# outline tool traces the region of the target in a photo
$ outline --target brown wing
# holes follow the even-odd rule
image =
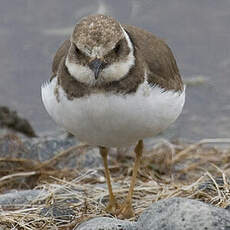
[[[51,79],[56,76],[57,72],[58,72],[58,68],[62,59],[67,53],[68,50],[70,46],[70,40],[65,40],[61,46],[60,46],[55,55],[53,59],[52,68],[52,75]]]
[[[166,43],[149,32],[139,28],[133,26],[127,25],[123,25],[124,29],[126,30],[130,37],[135,47],[136,56],[139,55],[145,63],[149,71],[148,74],[148,80],[149,84],[154,85],[156,84],[163,88],[167,90],[171,89],[176,91],[183,90],[183,85],[179,71],[177,66],[176,61],[171,50]]]

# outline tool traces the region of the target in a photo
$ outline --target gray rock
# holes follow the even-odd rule
[[[132,222],[123,220],[119,220],[114,218],[102,217],[97,217],[99,218],[94,218],[79,225],[78,227],[74,228],[74,230],[137,230],[135,222]]]
[[[199,230],[226,230],[230,229],[230,212],[224,209],[215,207],[205,203],[195,200],[183,198],[169,198],[171,199],[162,200],[153,204],[147,209],[143,213],[139,218],[137,224],[138,229],[149,230]]]
[[[69,222],[72,221],[74,219],[75,215],[74,211],[69,207],[68,206],[61,203],[60,204],[56,203],[57,204],[53,204],[48,207],[43,208],[40,213],[41,216],[50,217],[51,217],[59,221],[59,222],[64,221],[65,221],[65,224],[68,220]]]
[[[44,161],[49,159],[53,157],[56,153],[75,145],[76,141],[74,138],[69,138],[64,134],[59,132],[52,136],[47,136],[32,138],[23,137],[23,136],[17,133],[11,133],[4,129],[5,133],[0,133],[0,157],[13,157],[31,159],[35,160]]]
[[[73,168],[76,168],[77,166],[78,170],[79,170],[87,168],[92,169],[100,167],[104,166],[103,165],[101,156],[99,152],[99,150],[96,146],[96,148],[88,149],[88,151],[84,154],[82,154],[77,157],[75,162],[76,162],[74,166],[73,164]]]
[[[153,204],[142,213],[137,222],[133,222],[125,220],[119,220],[114,218],[102,217],[94,218],[82,223],[74,228],[76,230],[160,230],[203,230],[230,230],[230,213],[227,209],[218,208],[208,204],[195,200],[183,198],[171,198],[169,199],[162,200]],[[25,190],[20,192],[15,191],[0,195],[0,205],[5,207],[10,206],[10,207],[14,206],[27,205],[39,198],[45,198],[47,194],[47,191],[37,190]],[[42,209],[40,215],[48,217],[52,217],[59,223],[65,222],[70,222],[74,219],[75,213],[69,206],[63,203],[58,203]]]
[[[216,191],[216,186],[213,181],[212,179],[207,179],[209,180],[204,181],[198,185],[198,189],[203,191],[207,193],[211,193]],[[225,184],[222,176],[218,176],[220,177],[215,177],[214,179],[216,184],[218,185],[220,189],[224,187]],[[228,184],[230,183],[228,176],[226,179]]]
[[[75,138],[70,138],[64,133],[57,133],[57,135],[51,136],[46,136],[32,139],[26,138],[22,139],[24,148],[30,151],[28,155],[27,153],[27,157],[29,155],[31,159],[36,160],[38,160],[42,162],[50,159],[56,155],[54,154],[56,154],[72,146],[76,145],[76,143],[77,143]]]
[[[0,157],[12,157],[23,158],[43,162],[52,158],[59,153],[73,146],[76,146],[80,143],[73,137],[69,137],[66,133],[58,132],[52,135],[34,138],[30,138],[22,137],[16,134],[12,135],[0,136]],[[89,146],[84,148],[84,150],[80,151],[76,151],[74,150],[69,152],[68,156],[63,158],[54,165],[51,166],[58,168],[78,168],[79,170],[84,169],[91,169],[101,167],[103,166],[102,161],[98,148],[93,148]]]
[[[35,200],[39,198],[45,197],[47,193],[45,191],[41,190],[25,190],[21,191],[14,191],[1,195],[0,196],[0,205],[3,206],[7,206],[22,205],[29,204],[30,202]]]

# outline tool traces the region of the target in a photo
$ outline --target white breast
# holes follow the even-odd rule
[[[172,91],[164,92],[160,87],[150,87],[146,82],[140,85],[136,93],[128,95],[120,95],[109,93],[96,93],[85,97],[68,100],[63,90],[59,85],[59,102],[57,102],[54,90],[57,84],[56,77],[51,82],[42,86],[42,99],[46,109],[52,118],[59,124],[75,135],[80,140],[96,146],[119,147],[131,145],[140,139],[153,136],[165,129],[174,122],[181,112],[185,101],[185,90],[181,93]]]

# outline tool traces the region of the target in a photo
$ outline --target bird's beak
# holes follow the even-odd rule
[[[95,79],[98,79],[98,77],[101,71],[102,71],[106,64],[101,60],[97,58],[93,60],[89,63],[89,67],[94,73]]]

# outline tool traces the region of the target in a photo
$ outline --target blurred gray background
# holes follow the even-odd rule
[[[224,0],[192,0],[125,0],[91,0],[39,0],[0,0],[0,105],[7,105],[17,111],[31,122],[37,132],[41,134],[52,131],[57,128],[54,122],[50,119],[41,102],[40,93],[40,84],[50,78],[52,58],[56,50],[63,40],[68,38],[74,25],[78,19],[89,14],[100,13],[110,15],[116,18],[122,23],[132,24],[143,28],[166,40],[174,53],[182,76],[187,83],[187,97],[183,113],[174,125],[164,135],[174,138],[178,137],[196,140],[203,138],[220,137],[230,137],[230,131],[230,53],[230,0]]]

